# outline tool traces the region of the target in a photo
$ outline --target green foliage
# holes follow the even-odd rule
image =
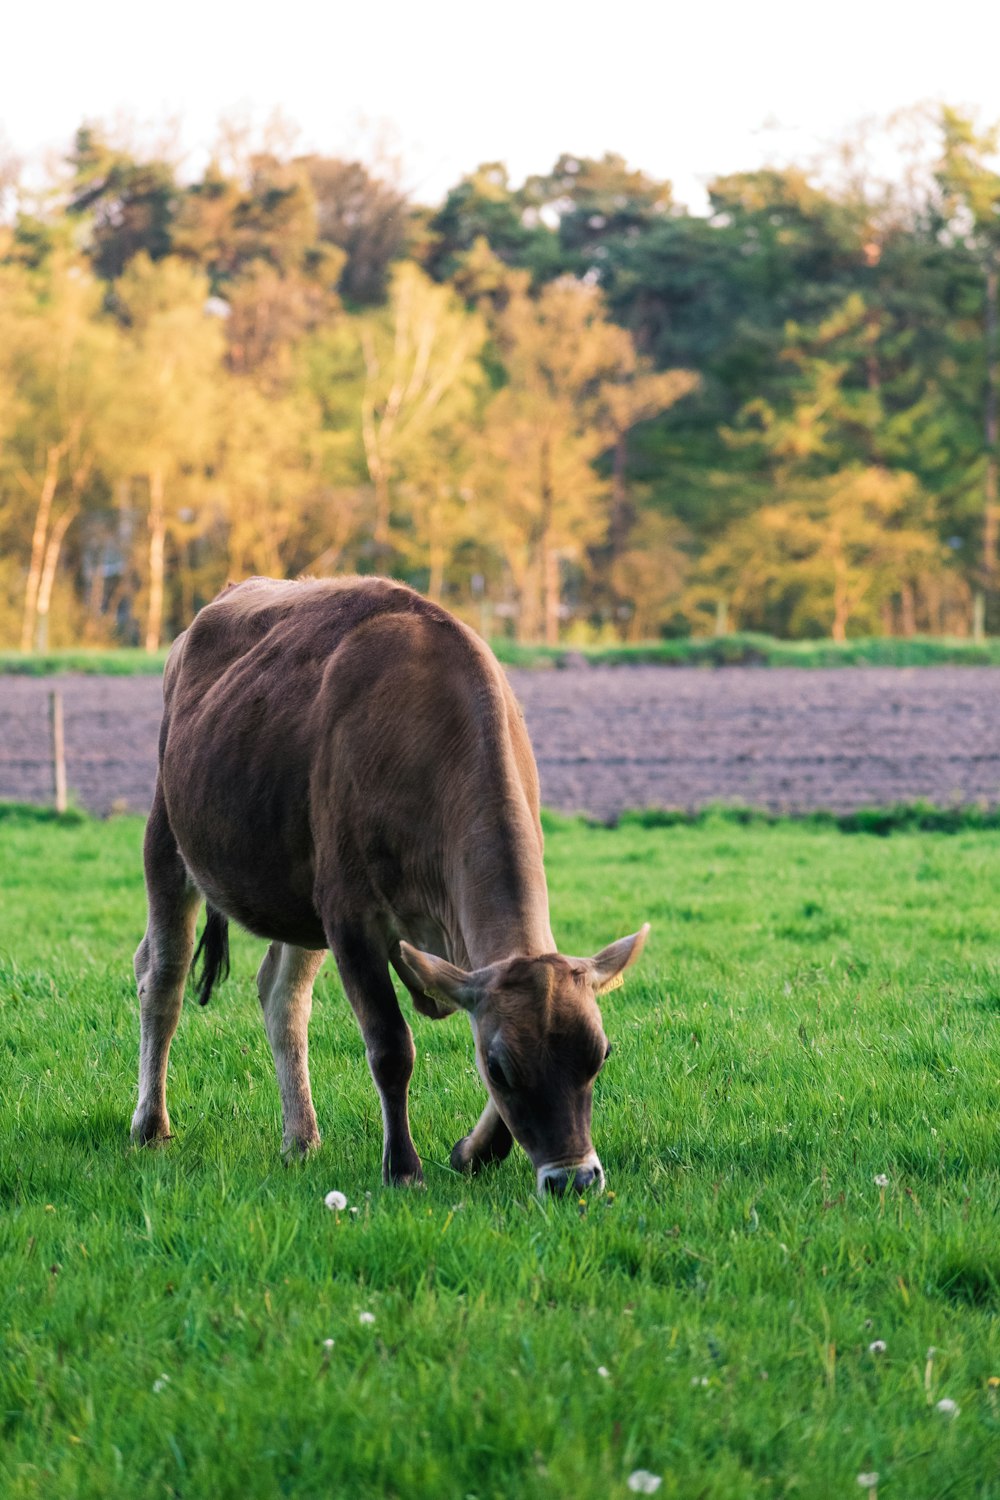
[[[613,155],[562,156],[517,186],[499,162],[465,174],[437,209],[415,206],[359,163],[252,146],[232,130],[198,179],[182,184],[164,153],[138,153],[93,124],[76,133],[68,194],[20,195],[0,241],[0,640],[31,646],[160,643],[228,580],[251,573],[395,572],[487,629],[500,620],[519,641],[640,640],[752,630],[781,636],[974,635],[1000,630],[1000,259],[997,133],[949,108],[922,123],[921,155],[905,183],[880,183],[862,144],[848,140],[823,164],[731,173],[710,183],[710,216],[688,214],[670,188]]]
[[[738,665],[822,668],[867,665],[871,666],[1000,665],[1000,639],[993,637],[977,642],[962,638],[900,637],[861,637],[841,642],[826,640],[787,641],[750,631],[689,639],[676,639],[617,646],[578,647],[572,650],[525,645],[503,638],[490,642],[495,653],[505,665],[520,667],[555,667],[584,663],[603,665],[724,666]]]
[[[64,672],[115,676],[148,675],[161,675],[166,658],[166,650],[151,652],[135,649],[97,650],[99,649],[41,653],[13,652],[0,652],[0,675],[47,676]]]
[[[978,642],[963,638],[913,637],[861,637],[842,642],[823,640],[786,641],[752,631],[707,637],[676,639],[610,646],[550,647],[519,643],[507,637],[494,638],[490,645],[503,665],[544,669],[571,665],[754,666],[795,666],[809,668],[868,666],[1000,665],[1000,639],[991,637]],[[99,650],[43,652],[0,652],[0,674],[46,676],[63,672],[102,675],[160,675],[167,651],[149,652],[138,649]]]
[[[654,934],[639,966],[604,1007],[614,1051],[596,1087],[595,1135],[612,1191],[587,1205],[537,1201],[523,1156],[470,1182],[443,1165],[483,1100],[463,1019],[414,1022],[418,1052],[411,1111],[429,1187],[414,1195],[379,1187],[380,1118],[359,1038],[332,968],[320,977],[310,1050],[324,1148],[298,1169],[279,1165],[279,1102],[252,981],[262,945],[236,934],[233,973],[205,1012],[188,1005],[173,1048],[170,1088],[177,1139],[148,1155],[126,1146],[138,1046],[129,958],[144,924],[138,820],[0,823],[0,1425],[0,1489],[15,1500],[172,1495],[626,1496],[628,1474],[649,1469],[675,1498],[857,1493],[856,1475],[876,1471],[885,1494],[995,1496],[1000,1358],[996,1221],[1000,1206],[992,1032],[1000,1019],[995,898],[1000,832],[844,838],[833,828],[735,823],[712,814],[695,827],[589,829],[572,820],[546,820],[555,930],[565,951],[584,952],[650,918]],[[358,1212],[329,1213],[322,1197],[333,1186]],[[958,1404],[954,1419],[935,1410],[942,1397]]]

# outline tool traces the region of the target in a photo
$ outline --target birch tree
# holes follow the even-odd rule
[[[62,249],[33,273],[13,265],[0,269],[0,363],[13,398],[7,412],[6,487],[14,488],[31,518],[25,529],[26,556],[20,635],[21,650],[47,649],[48,620],[59,560],[68,530],[80,513],[88,484],[107,438],[107,415],[114,398],[115,329],[102,314],[101,289],[80,259]]]
[[[212,490],[204,472],[217,434],[218,397],[223,374],[224,339],[219,320],[208,311],[208,281],[203,274],[171,256],[155,263],[143,254],[135,257],[116,285],[116,300],[127,329],[122,359],[123,396],[117,417],[124,458],[133,481],[146,489],[147,531],[145,649],[158,650],[163,632],[167,541],[182,502],[196,513],[208,506]]]
[[[479,357],[486,336],[481,317],[466,310],[450,288],[434,285],[413,263],[403,263],[393,274],[388,305],[384,312],[368,315],[359,320],[358,333],[363,366],[360,418],[364,457],[373,497],[372,535],[377,566],[385,567],[397,537],[393,528],[393,503],[403,479],[407,482],[412,517],[411,538],[426,521],[433,589],[439,592],[443,579],[443,548],[448,533],[455,537],[458,520],[454,504],[448,505],[441,487],[455,479],[454,456],[461,443],[461,429],[470,419],[482,375]],[[447,524],[441,505],[449,512]]]

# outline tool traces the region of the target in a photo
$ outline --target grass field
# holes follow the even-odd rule
[[[909,667],[943,665],[1000,665],[1000,636],[979,640],[955,637],[889,637],[859,638],[841,642],[826,640],[785,641],[750,631],[725,635],[576,648],[524,645],[504,637],[490,642],[500,662],[513,667],[552,667],[585,661],[595,665],[721,666],[732,665],[791,666],[818,668],[857,666]],[[43,653],[0,651],[0,674],[42,676],[64,672],[115,675],[160,675],[167,653],[125,648],[57,651]]]
[[[478,1497],[625,1497],[634,1470],[661,1476],[661,1497],[854,1496],[858,1473],[878,1472],[881,1497],[1000,1497],[1000,834],[987,830],[846,835],[833,827],[726,823],[602,830],[554,821],[547,844],[556,933],[565,952],[588,952],[649,918],[654,934],[638,969],[604,1007],[614,1052],[596,1087],[594,1138],[612,1191],[588,1204],[537,1201],[526,1157],[469,1182],[444,1164],[482,1104],[465,1021],[416,1021],[413,1133],[426,1162],[427,1192],[395,1193],[379,1186],[380,1120],[360,1041],[332,968],[320,977],[310,1053],[324,1149],[298,1168],[281,1167],[278,1097],[252,982],[261,945],[236,937],[233,974],[206,1011],[187,1005],[173,1049],[169,1100],[177,1139],[151,1154],[127,1148],[138,1042],[130,963],[144,920],[138,820],[49,822],[25,812],[0,821],[0,1490],[7,1497]],[[349,1200],[339,1215],[322,1203],[334,1187]]]

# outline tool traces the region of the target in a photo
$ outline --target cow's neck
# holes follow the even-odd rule
[[[472,968],[481,968],[512,956],[535,956],[556,951],[549,918],[548,898],[540,838],[529,809],[518,801],[499,812],[493,810],[468,828],[462,846],[452,894],[461,935]]]

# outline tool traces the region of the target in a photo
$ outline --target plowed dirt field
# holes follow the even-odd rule
[[[625,809],[653,807],[696,808],[710,802],[736,802],[776,811],[847,810],[921,798],[936,802],[1000,802],[1000,668],[861,669],[695,669],[570,667],[564,670],[510,671],[511,680],[524,707],[541,774],[543,800],[549,807],[610,818]],[[116,808],[147,811],[153,791],[161,697],[159,678],[66,677],[47,679],[0,677],[0,800],[51,801],[47,694],[55,686],[63,695],[69,788],[79,805],[101,814]]]

